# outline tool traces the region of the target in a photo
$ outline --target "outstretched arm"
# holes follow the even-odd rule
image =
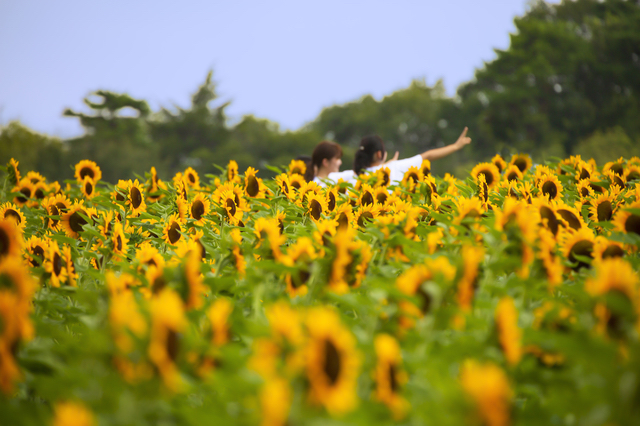
[[[469,128],[465,127],[463,131],[457,140],[453,143],[447,146],[426,151],[421,154],[422,158],[432,161],[445,157],[454,152],[459,150],[471,142],[471,138],[467,137],[466,134]]]

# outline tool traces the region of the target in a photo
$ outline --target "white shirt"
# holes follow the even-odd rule
[[[421,154],[414,155],[415,156],[400,160],[397,160],[387,164],[383,164],[372,167],[366,168],[365,171],[370,172],[374,172],[384,166],[390,170],[390,184],[397,184],[401,182],[405,173],[412,167],[420,168],[423,160]],[[329,173],[326,179],[315,177],[313,181],[324,187],[326,186],[325,182],[332,184],[337,183],[339,179],[343,179],[344,181],[355,185],[358,175],[352,170],[345,170],[347,171]]]

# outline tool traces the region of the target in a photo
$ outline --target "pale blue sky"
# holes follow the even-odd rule
[[[413,78],[425,78],[430,85],[442,77],[448,93],[453,94],[458,85],[473,78],[474,70],[495,57],[494,48],[506,49],[509,44],[509,33],[515,31],[513,18],[525,13],[527,0],[476,1],[470,0],[422,1],[327,1],[317,2],[295,1],[208,1],[62,1],[2,0],[0,4],[0,125],[16,119],[41,132],[66,137],[82,133],[76,119],[61,117],[64,108],[83,109],[82,99],[92,91],[102,89],[128,93],[134,97],[147,100],[155,111],[160,106],[189,106],[189,97],[203,81],[209,69],[213,69],[221,100],[232,102],[227,111],[233,121],[249,113],[278,122],[283,128],[296,129],[315,118],[323,107],[354,100],[367,93],[378,98],[408,85]]]

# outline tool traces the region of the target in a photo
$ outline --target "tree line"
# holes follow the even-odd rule
[[[455,96],[447,96],[441,80],[430,86],[420,79],[380,100],[368,95],[349,103],[326,108],[310,123],[295,131],[281,131],[277,123],[249,115],[233,126],[229,124],[225,111],[228,105],[219,99],[211,71],[193,94],[189,108],[163,108],[153,112],[146,101],[133,98],[126,94],[98,90],[84,101],[90,113],[65,110],[64,115],[77,118],[86,132],[80,137],[62,140],[37,133],[18,122],[11,122],[0,129],[0,162],[6,164],[11,157],[18,159],[22,170],[37,170],[53,181],[72,177],[71,166],[83,159],[95,160],[103,171],[103,179],[113,183],[148,171],[153,165],[164,178],[191,166],[201,174],[218,172],[214,164],[224,166],[231,158],[237,161],[241,170],[249,166],[257,167],[266,175],[265,165],[282,166],[299,155],[310,154],[319,140],[328,139],[341,143],[345,151],[344,164],[350,165],[361,136],[376,133],[384,139],[389,151],[399,150],[404,157],[454,141],[463,127],[468,126],[473,142],[468,149],[434,164],[434,173],[452,172],[463,173],[474,163],[488,160],[498,152],[506,157],[515,152],[527,152],[537,161],[577,154],[603,162],[622,156],[638,155],[640,140],[640,23],[640,4],[634,1],[614,0],[575,0],[552,5],[540,1],[532,5],[525,15],[515,19],[516,32],[512,34],[509,49],[496,51],[497,57],[476,71],[474,79],[460,86]]]

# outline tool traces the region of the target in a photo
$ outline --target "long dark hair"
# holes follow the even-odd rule
[[[341,158],[343,153],[341,146],[335,142],[329,141],[322,141],[317,145],[312,154],[310,164],[309,162],[304,178],[308,182],[312,181],[315,177],[315,167],[320,168],[322,165],[324,159],[330,160],[337,157]]]
[[[374,160],[375,152],[382,151],[384,156],[385,150],[383,141],[378,135],[369,135],[371,136],[366,136],[361,139],[360,146],[355,155],[353,169],[356,174],[362,174],[366,168],[370,167]]]

